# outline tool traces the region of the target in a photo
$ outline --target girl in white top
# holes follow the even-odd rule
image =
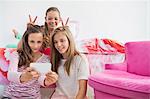
[[[51,99],[84,99],[86,98],[87,86],[87,81],[89,74],[89,67],[88,62],[85,56],[80,54],[76,49],[72,34],[71,33],[69,29],[69,27],[65,26],[62,27],[59,27],[55,29],[53,34],[52,35],[50,40],[51,40],[52,47],[51,45],[52,55],[51,54],[52,59],[52,65],[54,71],[58,73],[58,80],[56,84],[56,89]]]

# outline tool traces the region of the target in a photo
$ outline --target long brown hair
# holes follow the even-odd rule
[[[28,43],[28,38],[30,34],[35,33],[42,33],[43,34],[43,38],[44,38],[44,34],[45,33],[41,32],[41,27],[37,25],[28,24],[27,28],[22,38],[22,44],[21,48],[17,50],[17,51],[19,55],[19,60],[18,67],[25,66],[29,66],[30,63],[33,62],[33,56],[31,54],[32,51]]]
[[[51,54],[52,64],[52,70],[58,73],[58,68],[60,64],[60,61],[63,57],[62,56],[57,50],[54,45],[54,37],[56,34],[61,32],[61,33],[67,37],[69,44],[69,45],[68,49],[66,53],[67,53],[67,59],[64,65],[66,71],[69,76],[70,72],[70,69],[72,61],[75,55],[79,55],[79,53],[76,49],[75,44],[71,31],[70,31],[68,26],[62,26],[64,27],[59,27],[55,29],[53,34],[51,36],[51,40],[50,38],[51,42],[51,46],[52,54],[51,52],[52,56]]]
[[[45,47],[49,47],[50,45],[50,40],[49,42],[50,37],[49,30],[47,23],[45,21],[44,27],[45,28],[43,28],[46,36],[45,37],[46,41],[45,39]],[[60,20],[61,19],[60,12],[58,8],[56,7],[51,7],[47,9],[45,15],[45,19],[47,16],[48,12],[53,11],[54,11],[58,12],[59,16]]]
[[[51,7],[47,9],[46,12],[45,19],[47,16],[48,12],[53,11],[59,12],[58,13],[60,18],[61,18],[59,9],[55,7]],[[48,35],[49,36],[48,30],[48,26],[46,22],[45,23],[45,30],[44,30],[47,36]]]

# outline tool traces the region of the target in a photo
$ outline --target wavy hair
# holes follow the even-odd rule
[[[28,43],[28,38],[30,34],[35,33],[42,33],[43,34],[43,38],[44,38],[44,34],[41,30],[41,27],[37,25],[28,24],[27,27],[27,28],[24,34],[23,35],[22,40],[22,44],[21,48],[17,50],[17,51],[19,55],[19,60],[18,67],[24,66],[28,67],[31,62],[33,62],[33,56],[31,55],[32,51]]]
[[[45,21],[44,27],[45,28],[43,28],[46,36],[45,37],[46,41],[45,42],[45,47],[49,47],[50,45],[50,40],[49,42],[50,36],[50,35],[48,31],[49,31],[49,29],[47,23]],[[45,19],[47,16],[48,12],[53,11],[59,12],[58,13],[61,20],[60,12],[58,8],[56,7],[51,7],[47,9],[45,15]]]

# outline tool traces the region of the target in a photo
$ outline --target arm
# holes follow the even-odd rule
[[[54,72],[51,71],[47,73],[46,76],[45,80],[44,81],[44,85],[47,86],[51,85],[55,83],[56,83],[56,82],[58,79],[58,75]]]
[[[79,68],[78,66],[79,70],[78,75],[79,87],[78,92],[76,96],[76,99],[84,99],[86,97],[87,87],[87,82],[89,74],[89,66],[88,61],[86,57],[87,56],[82,55],[82,57],[78,58],[80,59],[76,61],[79,61]]]
[[[14,34],[15,38],[20,40],[22,37],[22,35],[21,34],[16,31],[18,30],[12,29],[12,31]]]
[[[21,38],[17,46],[17,49],[20,49],[22,46],[22,40]]]
[[[77,93],[76,99],[84,99],[86,97],[87,87],[87,80],[79,80],[79,88],[78,95]]]
[[[18,60],[19,57],[17,52],[13,52],[10,56],[10,62],[8,70],[8,75],[7,73],[8,77],[8,80],[12,82],[16,82],[20,83],[20,77],[22,73],[23,72],[18,72],[18,64],[19,58]]]
[[[23,36],[16,31],[18,30],[12,29],[12,31],[14,34],[16,39],[22,40],[21,39],[22,37]],[[29,24],[33,24],[33,26],[37,18],[37,15],[34,19],[33,21],[30,15],[29,16],[29,23],[27,23],[27,27]]]
[[[19,83],[24,83],[29,82],[27,81],[34,79],[32,78],[37,79],[38,79],[39,75],[40,74],[33,69],[29,67],[25,70],[22,72],[18,72],[18,65],[19,57],[17,52],[14,52],[11,54],[10,65],[8,69],[8,80],[12,82]]]
[[[15,36],[17,40],[18,38],[20,40],[22,37],[23,36],[19,33]]]
[[[44,87],[50,86],[51,85],[55,83],[56,83],[57,79],[58,81],[58,76],[55,72],[49,71],[51,72],[46,73],[46,75],[41,75],[38,80],[41,86],[42,85]]]

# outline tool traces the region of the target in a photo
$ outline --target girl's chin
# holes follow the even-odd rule
[[[57,51],[61,54],[63,54],[63,52],[61,51]]]
[[[33,53],[39,53],[41,51],[37,50],[33,50]]]
[[[53,25],[49,25],[48,27],[53,29],[54,28],[57,26]]]

